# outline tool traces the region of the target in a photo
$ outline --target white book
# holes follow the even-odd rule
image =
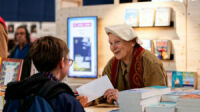
[[[120,95],[118,101],[119,103],[120,111],[125,112],[133,112],[131,111],[136,112],[143,112],[146,106],[153,105],[151,104],[156,104],[160,102],[161,96],[156,96],[148,98],[143,99],[139,101],[137,100],[132,99],[131,95],[129,98],[129,96],[125,97],[120,97]]]
[[[138,14],[138,9],[134,8],[127,8],[125,11],[125,23],[129,25],[134,27],[138,26],[138,18],[139,12]]]
[[[140,39],[141,42],[139,43],[143,48],[148,50],[151,51],[152,51],[152,45],[150,44],[152,44],[151,40],[144,39]]]
[[[140,88],[127,90],[119,92],[119,97],[118,101],[120,109],[120,111],[125,112],[143,112],[145,107],[150,105],[155,104],[160,102],[160,99],[162,94],[166,94],[170,92],[171,91],[170,88],[163,86],[151,86],[153,87]]]
[[[171,16],[171,9],[168,7],[160,7],[156,9],[155,25],[156,26],[170,26]]]
[[[143,8],[141,9],[140,10],[139,25],[141,27],[152,27],[154,23],[154,18],[155,10],[152,8]]]
[[[180,96],[178,95],[172,95],[164,94],[166,95],[162,95],[161,100],[163,102],[177,102],[177,101]]]
[[[159,102],[161,103],[154,104],[146,107],[146,112],[175,112],[176,110],[176,103],[174,102]]]
[[[144,99],[150,97],[161,95],[170,93],[171,91],[172,90],[168,87],[164,86],[150,86],[152,87],[139,88],[127,90],[119,92],[119,95],[124,96],[129,96],[127,95],[132,96],[136,101],[136,99],[139,100]]]

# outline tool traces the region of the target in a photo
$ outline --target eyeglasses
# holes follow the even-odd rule
[[[69,65],[72,65],[74,60],[72,59],[68,59],[69,63]]]

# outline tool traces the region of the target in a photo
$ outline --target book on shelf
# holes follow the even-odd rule
[[[197,79],[196,81],[197,77],[197,73],[195,72],[187,72],[177,71],[173,71],[172,76],[172,87],[181,87],[188,86],[195,87],[196,89],[197,83]]]
[[[137,27],[138,25],[138,17],[139,13],[138,15],[138,9],[134,8],[128,8],[126,9],[125,10],[125,23],[133,27]]]
[[[172,87],[172,77],[173,71],[166,71],[168,83],[168,87]]]
[[[169,7],[160,7],[156,9],[155,25],[156,26],[170,26],[171,16],[171,8]]]
[[[151,105],[146,107],[146,112],[176,112],[176,103],[174,102],[159,102],[161,103],[153,104]]]
[[[139,44],[145,49],[150,50],[148,51],[152,51],[152,44],[151,40],[145,39],[138,39],[140,40]]]
[[[160,59],[165,60],[170,59],[171,53],[171,45],[172,47],[171,42],[170,40],[154,40],[154,43],[155,47],[154,45],[155,51],[155,55]]]
[[[0,84],[3,85],[8,85],[6,84],[12,81],[19,81],[21,76],[22,67],[23,63],[23,60],[21,59],[5,58],[2,58],[0,69]]]
[[[152,8],[141,8],[140,11],[139,23],[139,27],[152,27],[154,23],[155,10]]]
[[[195,72],[183,72],[183,86],[190,86],[194,87],[196,85],[195,82],[196,84],[197,73]]]

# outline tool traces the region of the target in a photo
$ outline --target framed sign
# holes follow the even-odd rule
[[[19,81],[21,76],[22,67],[23,63],[23,60],[21,59],[5,58],[3,58],[1,63],[0,64],[0,85],[6,85],[10,82],[13,81]]]
[[[73,59],[74,61],[73,65],[70,67],[68,77],[85,78],[97,78],[97,73],[98,75],[97,68],[97,17],[95,16],[90,16],[88,17],[69,17],[67,21],[67,28],[68,36],[67,40],[69,49],[70,50],[69,57]]]

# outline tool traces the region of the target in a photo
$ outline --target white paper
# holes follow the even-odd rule
[[[78,89],[77,87],[77,93],[78,91],[79,95],[87,96],[88,98],[88,102],[89,102],[98,98],[104,95],[105,91],[109,89],[113,89],[114,88],[109,79],[107,75],[104,76],[88,83],[79,87]]]

